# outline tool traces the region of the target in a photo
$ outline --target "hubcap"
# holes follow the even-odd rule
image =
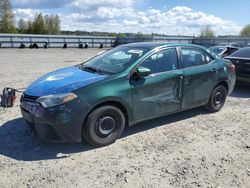
[[[99,133],[105,136],[107,136],[114,131],[115,127],[115,121],[112,117],[108,116],[104,116],[106,117],[103,117],[97,121],[97,124]]]
[[[214,104],[217,106],[221,104],[222,102],[223,104],[224,96],[221,92],[217,92],[216,94],[215,92],[214,99]]]

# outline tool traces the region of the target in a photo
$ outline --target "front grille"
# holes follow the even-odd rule
[[[28,101],[35,101],[40,97],[35,96],[31,96],[24,93],[23,94],[21,98],[21,102],[25,100]]]

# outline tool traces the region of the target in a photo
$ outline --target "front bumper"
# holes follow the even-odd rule
[[[40,138],[46,141],[62,142],[73,143],[80,142],[82,139],[82,127],[85,119],[89,110],[89,106],[81,101],[78,98],[66,103],[55,107],[44,108],[39,104],[34,101],[33,102],[29,101],[24,101],[26,100],[21,101],[21,111],[23,118],[27,121],[32,125],[33,125]],[[27,102],[29,105],[34,104],[31,108],[27,108]]]

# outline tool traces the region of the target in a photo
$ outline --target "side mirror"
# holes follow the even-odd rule
[[[149,68],[143,67],[138,67],[137,71],[137,75],[141,77],[145,77],[151,74],[151,70]]]

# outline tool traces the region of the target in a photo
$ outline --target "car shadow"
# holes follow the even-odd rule
[[[63,157],[67,157],[68,153],[69,154],[90,151],[88,150],[97,149],[90,146],[86,143],[71,144],[59,143],[45,143],[38,139],[37,135],[32,135],[28,126],[25,122],[23,118],[19,118],[7,122],[0,127],[0,155],[15,159],[15,160],[28,161],[46,160],[55,159],[59,159]],[[190,118],[198,115],[208,113],[200,107],[196,109],[190,110],[152,120],[139,123],[131,127],[126,128],[122,136],[124,138],[137,133],[168,124]],[[63,154],[58,158],[58,153]]]
[[[53,143],[46,143],[40,140],[37,135],[33,135],[23,118],[17,118],[19,119],[12,120],[7,122],[0,127],[0,154],[17,160],[28,161],[45,160],[58,158],[56,154],[61,153],[64,155],[59,157],[60,158],[69,154],[76,153],[93,149],[95,149],[86,144],[75,144]]]
[[[240,84],[236,85],[233,91],[230,96],[232,97],[241,98],[250,98],[250,86],[244,85],[238,85]]]
[[[130,127],[127,127],[126,131],[124,132],[123,137],[126,137],[135,134],[139,132],[145,131],[153,128],[158,127],[180,121],[194,117],[200,115],[210,113],[201,107],[200,107],[198,108],[197,108],[185,111],[170,115],[154,119],[142,122]]]

